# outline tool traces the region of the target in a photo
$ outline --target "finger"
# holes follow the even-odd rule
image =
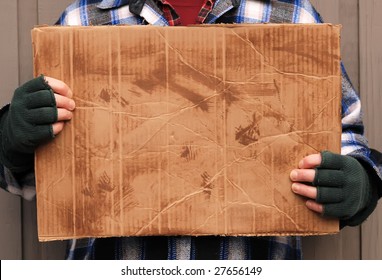
[[[344,196],[342,188],[328,187],[323,187],[319,186],[318,188],[317,186],[317,195],[316,200],[317,202],[325,204],[330,203],[338,203],[343,201],[344,200]]]
[[[322,214],[324,210],[324,209],[323,205],[316,202],[312,200],[308,200],[306,203],[307,208],[315,212]]]
[[[345,179],[346,179],[343,171],[334,170],[322,169],[316,169],[315,177],[313,181],[313,185],[318,186],[320,186],[335,187],[344,185]]]
[[[43,107],[53,107],[57,104],[55,100],[54,95],[51,90],[41,90],[39,91],[33,92],[27,95],[26,98],[27,105],[28,109],[31,109]]]
[[[311,169],[316,167],[321,164],[321,160],[322,160],[321,154],[312,154],[303,158],[299,163],[298,167],[301,169]]]
[[[74,100],[65,96],[60,95],[58,94],[54,94],[56,104],[57,108],[62,108],[66,109],[70,111],[74,110],[75,106],[75,104]]]
[[[290,179],[295,182],[313,182],[315,175],[315,170],[313,169],[295,169],[291,171],[290,175]]]
[[[64,127],[64,122],[57,122],[52,125],[53,133],[55,135],[59,134],[63,129]]]
[[[309,186],[304,184],[297,183],[293,183],[292,186],[292,191],[296,194],[313,199],[316,199],[317,194],[317,190],[316,187]]]
[[[38,108],[30,110],[30,114],[28,116],[28,121],[32,124],[37,125],[52,124],[57,121],[58,117],[58,113],[56,108],[52,107],[45,107],[41,108]]]
[[[57,121],[67,121],[72,119],[73,114],[72,112],[65,109],[59,108],[57,110]]]
[[[45,80],[55,93],[71,98],[73,95],[71,90],[67,84],[60,80],[53,78],[45,76]]]

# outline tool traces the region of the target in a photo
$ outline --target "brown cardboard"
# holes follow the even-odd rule
[[[72,88],[77,106],[73,118],[57,138],[37,151],[36,158],[36,172],[39,239],[43,241],[87,237],[158,235],[316,235],[338,232],[338,221],[325,219],[305,208],[304,199],[292,194],[289,174],[303,156],[326,149],[336,152],[340,152],[341,120],[340,112],[341,92],[339,26],[327,25],[221,25],[206,27],[111,26],[107,27],[41,27],[33,29],[34,63],[34,75],[44,74],[63,80]]]

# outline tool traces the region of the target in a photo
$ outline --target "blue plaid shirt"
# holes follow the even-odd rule
[[[121,24],[138,25],[149,24],[163,26],[173,25],[179,23],[176,12],[172,11],[164,0],[78,0],[69,6],[64,12],[57,23],[63,25],[106,25]],[[308,0],[211,0],[206,1],[197,19],[206,24],[225,23],[319,23],[323,21]],[[221,259],[301,259],[301,244],[300,237],[275,236],[275,237],[218,237],[209,240],[215,242],[216,256]],[[150,257],[151,244],[158,247],[157,241],[147,237],[126,237],[122,238],[91,239],[71,240],[69,244],[67,259],[92,259],[109,254],[109,258],[120,259],[144,259]],[[351,155],[368,164],[381,176],[376,165],[370,158],[370,151],[366,140],[363,134],[364,130],[361,117],[360,100],[342,66],[342,91],[343,95],[342,104],[342,154]],[[198,250],[203,247],[202,238],[186,237],[166,237],[160,240],[163,244],[165,257],[169,259],[194,259],[200,257]],[[35,195],[33,174],[27,174],[15,178],[4,166],[0,171],[0,185],[8,191],[21,195],[26,198],[31,198]],[[165,8],[172,12],[164,12]]]

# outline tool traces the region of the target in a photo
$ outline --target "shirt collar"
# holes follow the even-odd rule
[[[103,9],[109,9],[118,8],[122,6],[129,5],[129,9],[131,13],[138,15],[140,15],[145,4],[146,0],[102,0],[97,6],[98,8]],[[225,0],[217,1],[217,5],[215,5],[215,0],[212,2],[214,3],[213,8],[211,13],[214,14],[214,10],[219,11],[222,9],[230,9],[234,7],[238,7],[243,0]],[[161,2],[165,0],[160,0]],[[150,2],[152,1],[147,1]]]

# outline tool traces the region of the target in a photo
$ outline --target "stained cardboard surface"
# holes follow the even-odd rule
[[[340,151],[341,123],[341,91],[339,26],[327,25],[221,25],[206,27],[111,26],[105,27],[37,27],[32,32],[34,52],[34,75],[43,74],[63,80],[72,88],[77,107],[72,121],[68,122],[63,132],[36,152],[36,177],[39,239],[42,241],[86,237],[168,235],[300,235],[326,234],[338,232],[338,221],[325,219],[307,209],[302,198],[291,193],[290,171],[298,165],[303,156],[323,150]]]

